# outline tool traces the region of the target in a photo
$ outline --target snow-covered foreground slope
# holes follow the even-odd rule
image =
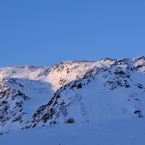
[[[145,126],[144,119],[138,118],[140,119],[125,119],[109,121],[105,121],[89,123],[79,123],[63,124],[51,125],[43,127],[37,127],[33,129],[31,129],[20,131],[9,132],[8,134],[2,135],[0,137],[0,144],[5,145],[29,145],[27,144],[34,145],[144,145],[145,143]]]
[[[141,56],[133,59],[118,59],[120,60],[106,58],[98,61],[70,61],[62,62],[54,66],[50,67],[19,66],[0,68],[0,133],[3,134],[10,130],[25,129],[52,124],[63,124],[69,122],[81,123],[88,122],[93,122],[105,120],[110,120],[128,118],[144,118],[145,114],[145,57]]]

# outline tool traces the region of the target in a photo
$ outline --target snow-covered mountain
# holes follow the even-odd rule
[[[108,58],[97,61],[68,61],[62,62],[54,66],[50,67],[21,66],[4,67],[0,69],[0,130],[1,134],[10,130],[17,129],[23,129],[51,124],[67,123],[74,122],[93,122],[101,120],[107,120],[127,118],[137,118],[135,117],[143,118],[145,114],[145,57],[141,56],[133,59],[110,59]]]

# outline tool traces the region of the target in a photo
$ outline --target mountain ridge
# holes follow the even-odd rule
[[[136,117],[143,118],[145,114],[145,108],[143,104],[145,103],[145,85],[144,81],[145,73],[145,56],[141,56],[131,59],[113,59],[107,58],[96,61],[65,61],[51,67],[44,66],[16,66],[0,68],[0,109],[1,113],[0,118],[0,126],[2,133],[12,129],[24,129],[37,126],[41,126],[49,124],[63,123],[67,123],[71,118],[73,122],[90,122],[100,120],[120,118],[131,118]]]

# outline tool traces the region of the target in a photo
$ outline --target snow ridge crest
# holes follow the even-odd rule
[[[113,59],[107,58],[96,61],[65,61],[51,67],[43,66],[15,66],[0,68],[0,130],[4,132],[8,131],[8,129],[23,129],[50,124],[76,122],[88,122],[120,118],[132,118],[136,117],[143,118],[145,114],[145,109],[144,105],[145,101],[145,82],[143,81],[145,76],[145,56],[141,56],[131,59],[127,58],[123,59]]]

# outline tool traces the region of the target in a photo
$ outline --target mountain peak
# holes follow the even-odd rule
[[[65,123],[72,119],[76,122],[91,122],[99,120],[106,120],[110,119],[144,117],[145,113],[145,108],[144,106],[145,100],[143,96],[145,96],[145,84],[144,80],[145,70],[145,56],[141,56],[131,59],[126,58],[124,59],[113,59],[107,58],[96,61],[65,61],[51,67],[35,66],[16,66],[1,68],[0,71],[0,120],[0,128],[4,133],[8,129],[17,129],[17,127],[22,129],[38,126],[56,123]]]

